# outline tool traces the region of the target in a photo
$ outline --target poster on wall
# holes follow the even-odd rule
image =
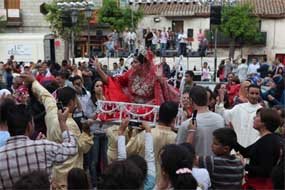
[[[10,55],[19,56],[32,56],[32,50],[33,46],[32,45],[24,44],[12,44],[14,45],[10,44],[12,45],[7,45],[7,53],[10,57]]]

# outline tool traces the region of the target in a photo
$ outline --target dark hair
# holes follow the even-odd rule
[[[64,79],[68,79],[70,74],[69,73],[69,72],[65,70],[61,70],[63,71],[55,72],[54,76],[55,75],[56,78],[58,76]]]
[[[143,176],[143,180],[145,180],[147,175],[147,164],[144,158],[138,155],[134,154],[129,156],[128,155],[127,160],[128,160],[132,162],[136,165],[137,165],[137,167],[141,169]]]
[[[216,101],[216,97],[220,96],[219,95],[219,91],[218,91],[224,83],[220,83],[216,84],[216,85],[213,92],[213,96]],[[228,94],[226,91],[224,98],[224,104],[225,108],[229,109],[230,107],[230,103]]]
[[[261,108],[256,111],[257,114],[260,114],[261,122],[263,122],[265,125],[266,129],[270,131],[270,132],[274,132],[280,125],[281,124],[281,120],[280,116],[276,110],[269,108]]]
[[[189,95],[192,100],[196,105],[201,106],[207,106],[207,101],[208,103],[207,96],[207,92],[205,88],[201,86],[193,86],[190,90],[190,91]]]
[[[196,156],[196,152],[194,146],[193,148],[192,144],[188,143],[183,143],[179,145],[185,148],[186,148],[190,155],[190,157],[188,157],[192,160],[192,164],[194,161]]]
[[[165,102],[160,105],[159,112],[159,121],[165,124],[170,124],[177,115],[178,111],[178,104],[174,102],[170,101],[166,101],[168,102]]]
[[[210,95],[210,99],[215,98],[213,93],[211,89],[207,87],[205,88],[207,93],[208,91]]]
[[[185,76],[187,74],[191,77],[193,78],[194,76],[194,72],[190,70],[188,70],[185,72]]]
[[[32,171],[32,172],[22,175],[21,176],[19,180],[14,184],[12,189],[15,190],[21,190],[25,189],[34,190],[48,190],[50,189],[50,185],[49,176],[45,171]]]
[[[8,130],[11,136],[22,135],[24,135],[25,134],[28,123],[32,120],[32,116],[29,109],[28,109],[26,105],[22,104],[18,104],[20,105],[15,105],[8,108],[7,109],[7,122]]]
[[[124,58],[120,57],[119,61],[124,61]]]
[[[189,168],[187,169],[192,170],[192,165],[191,156],[189,152],[188,152],[186,148],[180,145],[170,144],[164,146],[161,150],[160,158],[161,164],[161,168],[168,176],[170,180],[171,184],[174,189],[196,189],[197,187],[197,182],[193,176],[192,173],[179,174],[175,173],[180,169],[185,168]]]
[[[79,189],[90,189],[90,186],[88,178],[84,170],[79,168],[73,168],[68,172],[67,181],[67,188],[68,190]]]
[[[255,84],[251,84],[248,86],[248,90],[249,92],[250,88],[256,88],[260,90],[260,86],[259,86]]]
[[[236,75],[232,72],[229,73],[225,76],[228,77],[231,73],[234,77]]]
[[[72,78],[70,79],[73,84],[76,80],[81,80],[82,82],[82,78],[80,76],[76,75],[74,77],[70,77]]]
[[[47,128],[46,126],[45,119],[46,111],[44,105],[39,101],[38,100],[32,92],[30,88],[29,91],[30,97],[28,103],[28,105],[27,106],[31,113],[34,121],[34,133],[32,137],[31,138],[35,140],[39,132],[41,132],[46,135]]]
[[[68,61],[66,60],[62,60],[62,66],[66,66],[68,63]]]
[[[127,160],[123,160],[121,161],[115,161],[113,162],[107,167],[102,176],[102,180],[98,185],[98,189],[138,189],[142,187],[144,182],[143,177],[142,171],[132,162]]]
[[[92,101],[95,106],[97,101],[97,100],[95,92],[94,93],[94,88],[97,82],[100,81],[102,82],[103,81],[99,78],[98,78],[94,80],[92,84],[91,88],[90,92],[91,90],[91,101]]]
[[[3,99],[5,100],[1,101],[0,106],[0,122],[1,124],[5,124],[7,121],[7,110],[11,107],[15,106],[16,104],[14,100],[7,98],[8,99]]]
[[[75,100],[76,96],[76,92],[73,88],[69,87],[65,87],[57,90],[57,94],[58,102],[60,102],[66,107],[69,103],[71,100]]]
[[[233,129],[229,128],[218,128],[220,129],[216,129],[213,133],[213,137],[214,136],[216,140],[224,146],[229,146],[231,151],[232,147],[233,148],[237,141],[237,136]]]
[[[246,59],[244,58],[242,58],[241,63],[246,63]]]
[[[52,93],[59,88],[59,86],[57,82],[53,80],[51,81],[45,81],[41,84],[51,93]]]
[[[233,78],[233,82],[237,83],[235,84],[240,84],[240,80],[238,76],[235,75]]]
[[[136,59],[139,60],[140,63],[143,64],[148,62],[148,61],[144,55],[140,54],[136,56]]]

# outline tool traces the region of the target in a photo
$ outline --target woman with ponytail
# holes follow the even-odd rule
[[[175,189],[173,190],[180,189],[186,189],[190,190],[192,189],[196,189],[198,184],[192,174],[192,161],[190,160],[194,160],[190,157],[193,156],[188,152],[186,148],[178,145],[173,144],[169,144],[169,145],[164,146],[161,150],[160,156],[161,176],[157,185],[157,189]]]

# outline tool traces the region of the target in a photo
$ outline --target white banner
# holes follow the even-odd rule
[[[21,56],[31,56],[33,51],[32,52],[33,47],[32,45],[26,44],[17,44],[13,45],[7,45],[6,47],[6,51],[8,55]]]

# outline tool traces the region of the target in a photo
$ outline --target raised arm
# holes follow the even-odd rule
[[[187,137],[186,142],[193,145],[194,143],[195,137],[195,133],[197,128],[197,124],[195,120],[194,121],[190,120],[192,121],[189,121],[188,129],[188,133]]]
[[[126,147],[125,133],[125,131],[128,126],[129,121],[128,119],[124,119],[121,124],[118,131],[118,160],[123,160],[127,158]]]
[[[151,133],[151,129],[149,125],[146,125],[148,124],[144,122],[143,121],[142,126],[145,130],[145,159],[147,163],[147,174],[155,177],[156,175],[155,160],[153,146],[153,138]],[[155,185],[154,183],[153,186]]]
[[[57,142],[61,142],[62,140],[62,134],[60,129],[57,111],[58,111],[55,98],[37,81],[35,80],[33,76],[24,74],[20,76],[24,79],[25,85],[32,85],[32,91],[39,101],[44,105],[46,113],[45,116],[45,123],[47,127],[47,138],[50,140]]]
[[[103,82],[107,84],[108,82],[108,77],[101,68],[101,66],[97,57],[95,60],[91,60],[92,65],[95,67],[97,72],[101,78]]]

